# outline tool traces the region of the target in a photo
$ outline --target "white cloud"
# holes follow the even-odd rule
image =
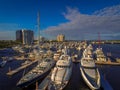
[[[98,11],[94,12],[95,15],[104,16],[119,16],[120,14],[120,5],[115,5],[117,6],[107,7]]]
[[[116,36],[114,36],[116,34],[120,32],[120,5],[115,6],[109,7],[108,7],[98,11],[95,11],[92,15],[82,14],[81,14],[77,8],[71,8],[67,7],[67,12],[63,14],[66,20],[67,18],[68,22],[59,24],[58,26],[54,26],[48,27],[45,31],[45,33],[51,36],[54,36],[54,38],[57,34],[64,33],[66,36],[67,37],[71,39],[71,38],[76,39],[97,39],[97,33],[99,32],[101,33],[101,37],[104,37],[101,39],[109,39],[107,38],[112,39],[120,39],[120,34]],[[114,35],[112,35],[113,33]]]

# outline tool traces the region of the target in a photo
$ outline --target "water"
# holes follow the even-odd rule
[[[19,81],[23,74],[23,71],[20,72],[11,77],[9,77],[5,74],[8,72],[10,66],[12,70],[13,69],[14,69],[20,66],[21,63],[25,61],[19,60],[20,61],[13,60],[15,61],[9,62],[4,66],[6,67],[0,68],[0,90],[20,90],[22,89],[17,89],[16,86],[17,82]],[[99,65],[98,67],[100,71],[104,76],[104,77],[109,83],[113,88],[115,90],[119,90],[120,86],[119,87],[120,79],[120,66],[116,66],[104,65],[106,66],[102,65]],[[80,67],[79,63],[74,63],[73,66],[73,72],[69,83],[65,89],[66,90],[90,90],[88,86],[87,86],[82,78],[80,71]],[[115,58],[120,57],[120,45],[118,44],[104,44],[106,45],[101,45],[101,46],[103,49],[104,53],[111,52],[113,57]],[[0,54],[0,56],[3,56],[10,52],[2,51],[1,49]],[[35,64],[31,66],[25,70],[26,72],[26,73],[36,65],[37,64]],[[35,90],[31,88],[30,88],[27,90]],[[95,45],[94,45],[95,48],[99,46]]]

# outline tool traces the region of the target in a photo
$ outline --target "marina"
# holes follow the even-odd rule
[[[0,90],[120,90],[120,36],[120,0],[73,0],[0,0]]]
[[[70,55],[72,55],[72,59],[71,57],[73,63],[72,74],[70,80],[67,85],[64,89],[65,90],[74,90],[71,88],[76,88],[76,90],[85,90],[85,88],[89,90],[90,89],[85,82],[80,71],[80,69],[81,65],[79,64],[81,61],[80,57],[81,59],[82,57],[81,58],[82,52],[83,51],[79,52],[72,48],[70,48],[69,56]],[[11,64],[20,62],[24,62],[21,60],[13,60],[12,62],[8,62],[4,67],[0,69],[3,74],[0,74],[0,77],[3,78],[1,77],[5,76],[4,79],[5,77],[8,81],[9,82],[11,82],[11,79],[13,83],[14,82],[12,85],[9,83],[7,84],[10,84],[11,89],[10,90],[16,89],[16,90],[18,89],[17,86],[16,86],[21,76],[22,79],[24,71],[23,68],[19,71],[18,67],[19,68],[23,67],[27,65],[29,67],[24,69],[26,69],[25,75],[26,74],[34,67],[36,67],[37,61],[33,61],[31,62],[36,64],[34,64],[28,65],[28,64],[21,66],[19,66],[23,64],[22,63],[20,64],[16,64],[19,65],[15,68],[11,70],[16,70],[18,69],[18,70],[14,75],[10,74],[7,76],[6,73],[8,73],[9,69],[9,67],[13,68],[13,64],[11,67]],[[116,87],[118,86],[114,87],[114,83],[113,85],[111,84],[113,81],[111,83],[111,79],[108,78],[112,78],[112,72],[111,75],[108,75],[110,76],[106,78],[108,79],[103,78],[107,75],[106,70],[110,72],[111,69],[116,67],[119,68],[119,65],[112,65],[108,64],[107,67],[105,63],[103,66],[102,62],[100,65],[100,63],[98,64],[96,63],[97,61],[95,62],[100,72],[101,80],[101,86],[100,90],[106,90],[106,88],[110,88],[110,90],[115,89],[113,88],[118,88]],[[51,80],[51,74],[52,73],[48,74],[49,75],[45,77],[45,81],[44,79],[40,79],[39,83],[38,84],[38,88],[48,88],[49,84],[48,83],[52,82],[51,81],[50,78]],[[34,90],[36,88],[33,84],[31,88],[31,86],[25,88],[25,90]],[[101,45],[103,48],[103,50],[108,50],[107,48],[111,47],[111,45],[107,46],[109,45]],[[3,86],[6,85],[4,82],[3,85],[1,83],[0,85],[2,85],[2,87],[0,87],[0,89],[2,89],[4,90],[5,87]],[[96,47],[96,45],[93,45],[93,49],[97,48]],[[116,55],[112,54],[113,55],[117,58],[117,57],[119,58],[117,54]],[[114,70],[116,71],[116,74],[119,70],[117,68],[118,71]],[[107,53],[109,51],[103,51]],[[75,53],[73,56],[72,53],[75,52]],[[111,68],[110,70],[106,68]],[[115,50],[111,51],[113,53],[114,51]],[[8,76],[11,76],[10,79]],[[114,90],[118,90],[120,89],[116,89]],[[117,77],[119,74],[118,72]],[[78,56],[76,55],[79,54]],[[112,59],[111,61],[113,62]],[[43,84],[46,83],[47,83],[47,84]],[[3,71],[4,69],[4,73]],[[13,80],[14,77],[14,81]],[[2,79],[0,79],[1,81]],[[44,85],[46,86],[43,86]]]

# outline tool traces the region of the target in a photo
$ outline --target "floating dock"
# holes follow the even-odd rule
[[[120,63],[116,62],[112,62],[106,61],[107,62],[96,61],[95,63],[99,65],[120,65]]]
[[[33,61],[30,63],[22,66],[14,70],[8,72],[7,75],[11,76],[26,68],[31,65],[37,62],[39,60],[34,60],[36,61]]]
[[[97,61],[95,59],[95,64],[100,65],[117,65],[115,66],[120,65],[120,63],[118,62],[113,62],[105,61],[107,62]],[[73,58],[72,62],[75,63],[80,63],[81,60],[74,60]]]

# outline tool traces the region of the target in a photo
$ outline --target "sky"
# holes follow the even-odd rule
[[[98,33],[100,33],[100,38],[104,40],[120,40],[120,0],[0,0],[0,40],[15,40],[15,34],[16,30],[23,29],[28,29],[33,30],[35,34],[35,38],[36,38],[38,34],[37,25],[37,13],[40,12],[40,28],[41,36],[43,36],[49,39],[56,39],[57,34],[64,34],[68,40],[97,40],[98,38]]]

